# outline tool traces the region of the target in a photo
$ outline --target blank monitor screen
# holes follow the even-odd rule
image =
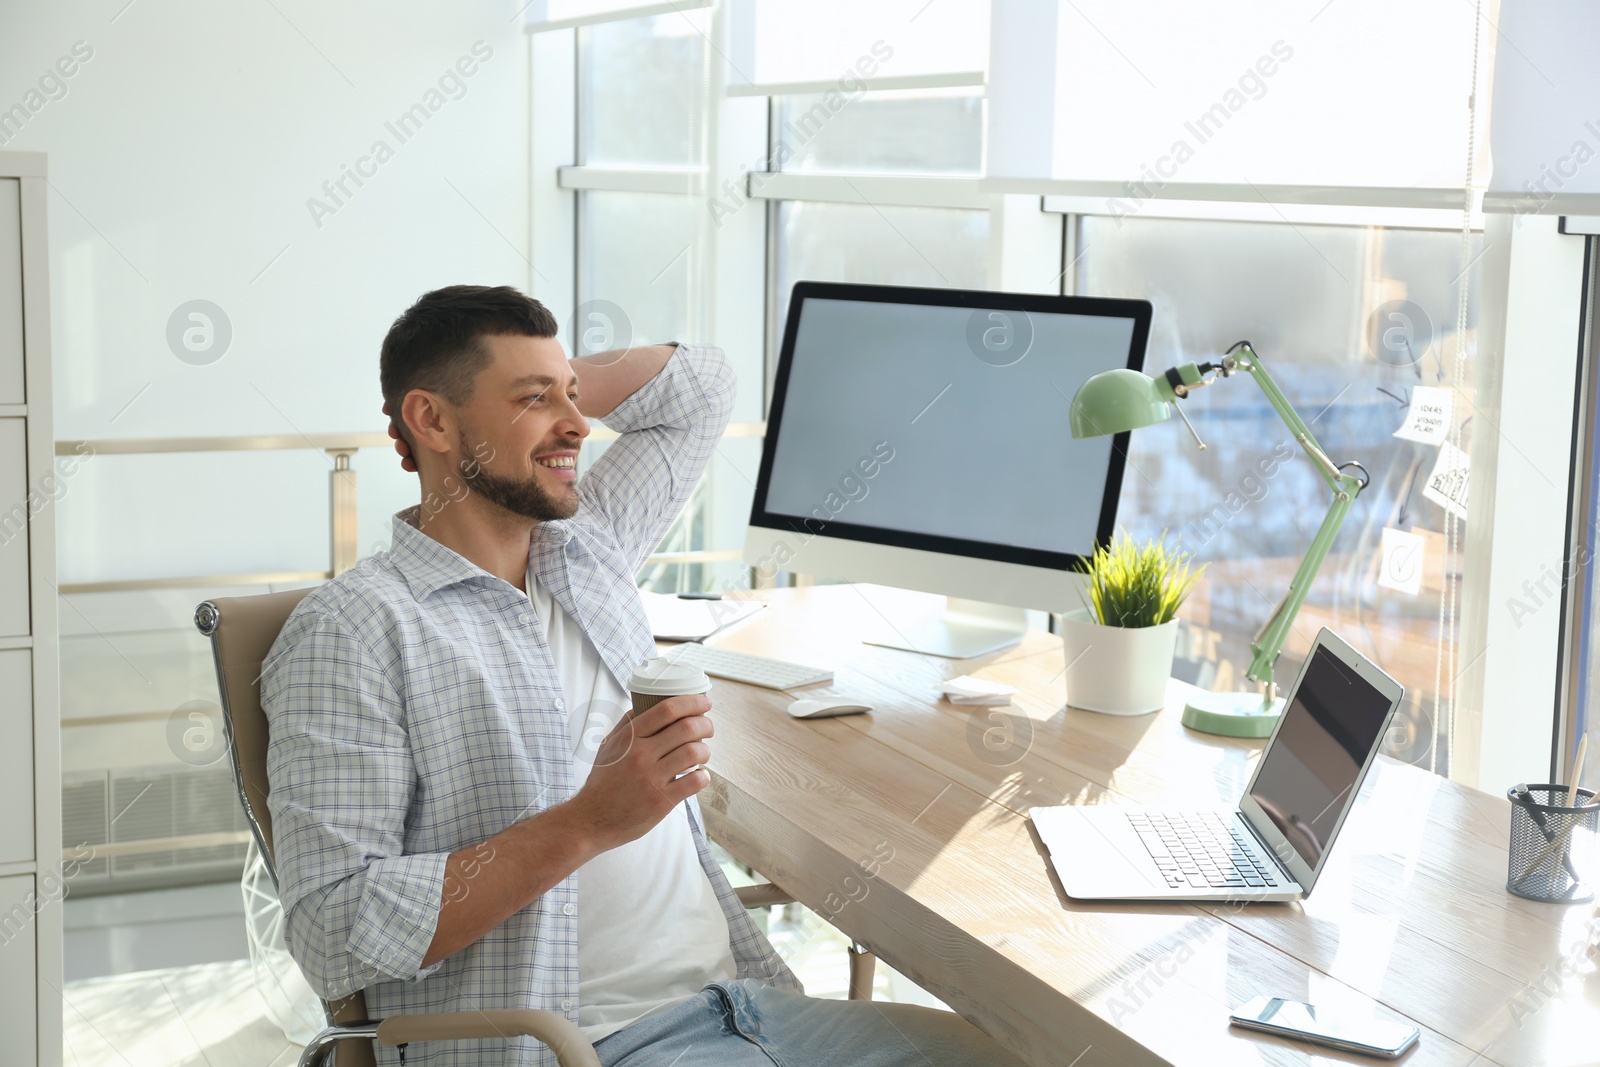
[[[794,288],[751,523],[908,547],[1065,569],[1112,533],[1127,434],[1074,440],[1068,418],[1072,398],[1083,381],[1104,370],[1142,366],[1151,308],[1147,302],[802,282]]]
[[[1318,644],[1250,788],[1250,794],[1312,870],[1316,869],[1347,806],[1364,767],[1385,729],[1393,700],[1340,661],[1334,652]]]

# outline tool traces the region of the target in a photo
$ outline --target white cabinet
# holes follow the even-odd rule
[[[62,1065],[62,853],[58,636],[55,558],[54,441],[52,423],[48,247],[45,227],[48,185],[42,153],[0,152],[0,1064]]]
[[[32,709],[32,655],[29,649],[0,650],[0,735],[5,739],[0,745],[0,869],[10,865],[27,863],[35,859],[34,778],[34,755]]]
[[[25,636],[30,633],[31,575],[29,546],[30,522],[29,482],[25,460],[27,453],[27,420],[22,417],[0,417],[0,638]]]
[[[39,997],[35,974],[37,954],[37,902],[34,892],[34,876],[24,875],[0,878],[0,1036],[4,1046],[0,1061],[18,1064],[45,1063],[39,1056],[37,1023]],[[53,1062],[60,1064],[59,1049]]]
[[[23,403],[24,391],[20,179],[0,177],[0,405]]]

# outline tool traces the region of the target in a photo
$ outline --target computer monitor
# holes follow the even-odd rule
[[[1151,314],[1147,301],[799,281],[794,288],[780,352],[745,551],[745,560],[762,572],[785,571],[938,592],[952,598],[944,618],[914,629],[889,625],[877,643],[963,659],[1015,643],[1025,629],[1025,608],[1062,611],[1082,606],[1083,583],[1074,566],[1113,534],[1129,435],[1073,439],[1067,414],[1076,389],[1096,372],[1143,365]]]

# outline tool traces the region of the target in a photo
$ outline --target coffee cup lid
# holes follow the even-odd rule
[[[656,696],[669,696],[704,693],[711,688],[710,680],[706,674],[697,668],[676,663],[666,658],[650,658],[636,668],[630,683],[630,690],[635,693]]]

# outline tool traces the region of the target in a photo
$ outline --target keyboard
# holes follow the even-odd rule
[[[1127,817],[1170,887],[1237,888],[1274,887],[1283,884],[1272,861],[1264,856],[1249,833],[1240,826],[1238,817],[1214,812],[1131,812]]]
[[[695,667],[712,676],[777,690],[783,690],[820,682],[831,682],[834,676],[832,671],[746,653],[711,647],[689,641],[669,650],[663,654],[669,660]]]

